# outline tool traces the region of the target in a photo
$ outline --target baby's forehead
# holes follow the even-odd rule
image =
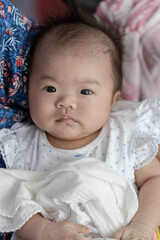
[[[98,54],[102,54],[106,56],[107,56],[112,44],[113,44],[110,38],[102,32],[96,29],[94,29],[88,26],[82,25],[84,24],[79,24],[79,27],[77,24],[77,27],[72,25],[68,26],[59,26],[55,28],[49,30],[43,37],[39,43],[37,47],[38,51],[37,52],[41,51],[44,52],[61,52],[73,54],[82,54],[94,56]]]

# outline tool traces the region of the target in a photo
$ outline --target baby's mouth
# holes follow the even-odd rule
[[[74,120],[71,116],[67,115],[62,115],[55,121],[58,122],[76,122],[75,119]]]

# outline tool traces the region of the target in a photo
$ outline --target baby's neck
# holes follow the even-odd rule
[[[77,149],[83,147],[87,145],[91,142],[97,137],[100,132],[100,130],[98,130],[98,131],[94,133],[79,139],[68,140],[57,138],[54,137],[46,133],[47,138],[51,145],[57,148],[61,149],[72,150]]]

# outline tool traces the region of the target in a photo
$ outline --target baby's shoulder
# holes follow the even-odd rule
[[[29,141],[34,138],[38,129],[35,124],[33,124],[31,120],[27,120],[29,121],[22,122],[18,122],[14,124],[11,128],[4,128],[0,130],[1,138],[1,142],[2,140],[5,145],[5,142],[11,141],[12,139],[12,142],[16,142],[20,144],[22,143],[24,144],[28,138],[28,142]]]
[[[126,122],[127,120],[137,122],[137,123],[141,121],[149,121],[154,120],[159,122],[160,114],[160,98],[150,98],[152,99],[147,99],[140,102],[121,101],[117,101],[115,105],[112,109],[111,114],[113,116],[119,117],[120,119],[123,118],[125,118]]]
[[[115,125],[114,129],[119,133],[118,139],[120,140],[119,143],[121,147],[125,152],[127,149],[127,156],[129,153],[129,158],[133,165],[134,169],[138,169],[153,160],[154,156],[156,156],[158,149],[158,145],[160,141],[160,98],[154,99],[147,99],[143,101],[139,102],[135,102],[121,101],[117,102],[112,110],[111,115],[111,124],[113,121],[113,126]],[[113,136],[114,137],[115,133]]]
[[[40,130],[30,121],[26,121],[28,122],[18,122],[14,124],[11,128],[5,128],[0,130],[0,151],[4,159],[7,168],[13,168],[28,169],[28,165],[29,167],[30,165],[31,158],[29,157],[31,153],[33,156],[33,149],[37,146],[36,144],[38,141],[38,136],[40,136]]]

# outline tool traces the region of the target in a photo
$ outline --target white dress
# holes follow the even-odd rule
[[[45,133],[30,122],[24,123],[17,123],[10,129],[2,129],[0,132],[0,149],[8,169],[20,169],[46,172],[50,173],[56,164],[61,164],[70,160],[75,161],[79,159],[91,157],[99,160],[105,162],[107,166],[117,172],[121,176],[125,178],[128,182],[134,184],[135,182],[135,170],[140,168],[149,163],[156,155],[158,151],[158,145],[160,142],[160,99],[149,99],[138,103],[123,101],[118,101],[112,110],[105,125],[96,139],[87,145],[81,148],[73,150],[68,150],[58,149],[50,145],[46,137]],[[90,219],[87,220],[90,224]]]
[[[31,123],[17,123],[10,129],[2,129],[0,132],[0,150],[6,163],[6,167],[10,169],[19,169],[45,171],[50,171],[55,163],[61,163],[71,159],[74,160],[84,157],[93,157],[105,162],[111,168],[115,170],[131,182],[135,182],[134,173],[135,170],[149,163],[157,153],[160,140],[160,99],[149,99],[140,103],[136,103],[124,101],[118,101],[110,114],[107,122],[96,139],[89,144],[81,148],[73,150],[68,150],[58,149],[50,145],[44,132]]]

